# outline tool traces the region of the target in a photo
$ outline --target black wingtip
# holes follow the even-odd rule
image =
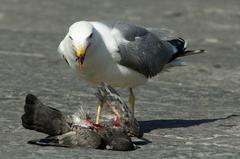
[[[176,48],[178,53],[181,53],[185,51],[183,50],[185,50],[187,46],[187,42],[185,42],[185,40],[183,38],[179,37],[180,38],[169,40],[168,42]]]

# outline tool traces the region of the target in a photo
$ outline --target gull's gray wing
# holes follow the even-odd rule
[[[131,24],[120,22],[116,22],[113,28],[120,31],[124,39],[123,41],[118,41],[119,52],[121,59],[118,63],[122,65],[132,69],[146,76],[147,77],[151,77],[155,75],[160,72],[163,68],[165,64],[169,62],[176,50],[168,41],[162,40],[158,36],[158,35],[142,27]]]

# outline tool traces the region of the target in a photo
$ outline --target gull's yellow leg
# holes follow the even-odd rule
[[[103,102],[100,100],[99,99],[98,106],[98,107],[96,119],[96,124],[99,124],[100,120],[101,113],[103,109]]]
[[[135,103],[135,98],[132,88],[129,88],[130,95],[129,96],[129,103],[132,110],[133,115],[134,115]]]

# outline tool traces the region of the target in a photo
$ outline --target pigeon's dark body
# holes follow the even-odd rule
[[[97,97],[109,106],[112,112],[116,119],[113,123],[109,124],[104,123],[100,125],[96,125],[90,118],[86,116],[82,121],[86,121],[88,124],[88,126],[76,124],[72,115],[65,115],[60,111],[51,107],[45,105],[40,101],[33,95],[29,94],[26,98],[26,102],[24,107],[25,113],[22,117],[22,124],[25,128],[48,134],[49,136],[43,139],[29,141],[29,143],[41,145],[46,146],[62,146],[66,147],[77,146],[93,148],[101,149],[122,150],[122,151],[135,149],[135,146],[132,142],[130,136],[141,137],[140,129],[138,123],[126,105],[121,99],[115,90],[105,84],[103,84],[98,90]]]

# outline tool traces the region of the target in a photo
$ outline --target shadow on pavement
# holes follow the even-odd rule
[[[177,128],[186,127],[194,126],[202,124],[209,123],[221,120],[225,120],[230,118],[240,116],[238,115],[229,115],[229,116],[222,118],[207,119],[191,120],[176,119],[158,120],[140,121],[139,122],[140,125],[143,132],[143,133],[147,133],[155,129],[173,128]]]

